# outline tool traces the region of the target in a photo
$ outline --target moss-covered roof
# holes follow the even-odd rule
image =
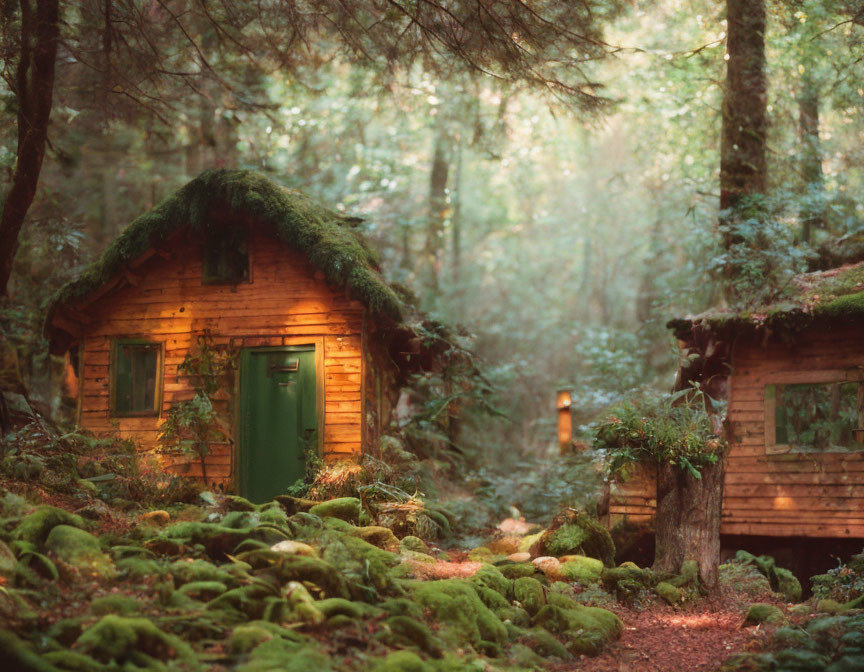
[[[64,286],[53,299],[46,324],[46,335],[51,336],[52,317],[61,306],[70,306],[87,297],[121,273],[131,263],[167,239],[180,228],[188,225],[193,233],[205,234],[214,221],[213,213],[220,215],[218,220],[262,228],[282,242],[305,255],[331,284],[346,287],[352,296],[363,302],[373,313],[399,320],[402,314],[402,301],[380,274],[376,256],[360,234],[351,226],[357,220],[326,208],[298,192],[279,186],[259,173],[241,170],[208,170],[185,185],[153,209],[134,220],[105,251],[101,257],[87,268],[78,279]]]
[[[667,325],[680,338],[685,338],[696,325],[717,332],[728,332],[749,328],[770,327],[782,324],[797,328],[821,321],[864,319],[864,261],[823,271],[802,274],[795,277],[785,295],[774,303],[737,310],[729,307],[715,308],[698,315],[672,320]]]

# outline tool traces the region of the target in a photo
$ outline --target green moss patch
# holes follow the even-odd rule
[[[165,243],[174,232],[187,225],[193,233],[205,237],[218,218],[219,226],[247,226],[261,229],[306,256],[331,284],[344,287],[374,313],[384,314],[397,320],[401,317],[402,303],[396,293],[380,276],[376,255],[352,226],[356,220],[324,207],[298,192],[282,188],[257,172],[239,170],[207,170],[154,208],[134,221],[77,280],[63,287],[54,298],[46,325],[46,336],[52,338],[51,316],[59,307],[73,304],[107,283],[131,263],[155,246]]]
[[[467,581],[456,579],[438,580],[440,581],[418,582],[412,586],[413,598],[428,611],[444,626],[444,636],[455,643],[464,643],[476,645],[483,641],[503,644],[507,639],[507,631],[500,619],[482,602],[471,584]]]
[[[84,528],[84,523],[81,517],[58,508],[51,506],[41,506],[21,521],[12,532],[13,539],[39,544],[45,540],[52,529],[60,524],[78,528]]]
[[[51,529],[45,542],[46,549],[50,551],[65,565],[72,566],[84,575],[106,578],[113,576],[115,569],[113,563],[109,557],[103,553],[98,539],[94,536],[83,530],[67,525],[57,525]]]

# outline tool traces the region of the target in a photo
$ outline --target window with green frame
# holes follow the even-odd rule
[[[111,409],[114,416],[135,416],[158,415],[161,401],[161,373],[162,345],[158,343],[141,340],[124,340],[114,341],[112,362]]]
[[[234,285],[249,281],[248,233],[243,227],[235,226],[218,226],[208,231],[205,241],[202,265],[202,283],[206,285],[214,285],[225,284]]]
[[[864,447],[864,382],[857,380],[837,380],[832,382],[775,384],[766,386],[766,450],[770,453],[797,453],[861,451]]]

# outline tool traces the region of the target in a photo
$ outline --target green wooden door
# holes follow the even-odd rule
[[[255,503],[267,502],[304,476],[304,453],[307,446],[317,447],[316,380],[314,346],[290,348],[260,348],[243,350],[241,361],[241,388],[240,421],[242,432],[240,451],[240,482],[242,494]]]

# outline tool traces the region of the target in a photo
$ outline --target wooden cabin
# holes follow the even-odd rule
[[[406,352],[414,354],[412,364],[422,363],[419,340],[404,319],[406,305],[381,276],[374,257],[355,228],[359,221],[325,208],[254,173],[242,171],[207,171],[130,225],[82,276],[62,289],[53,302],[45,326],[53,354],[67,354],[78,403],[78,425],[97,434],[115,434],[135,440],[143,451],[158,448],[163,424],[172,405],[195,397],[197,380],[183,370],[184,359],[205,343],[233,359],[228,383],[211,398],[227,429],[203,463],[185,455],[164,456],[167,469],[201,478],[205,466],[207,480],[262,502],[304,476],[304,462],[310,447],[328,460],[354,456],[376,442],[395,405]]]
[[[689,380],[700,380],[712,396],[728,401],[725,425],[729,442],[723,500],[721,534],[790,537],[864,538],[864,262],[823,272],[801,275],[794,281],[794,295],[780,304],[738,313],[718,309],[696,317],[669,322],[684,350],[697,356]],[[610,524],[626,521],[649,524],[656,505],[656,488],[650,468],[626,482],[612,484],[609,503]]]

